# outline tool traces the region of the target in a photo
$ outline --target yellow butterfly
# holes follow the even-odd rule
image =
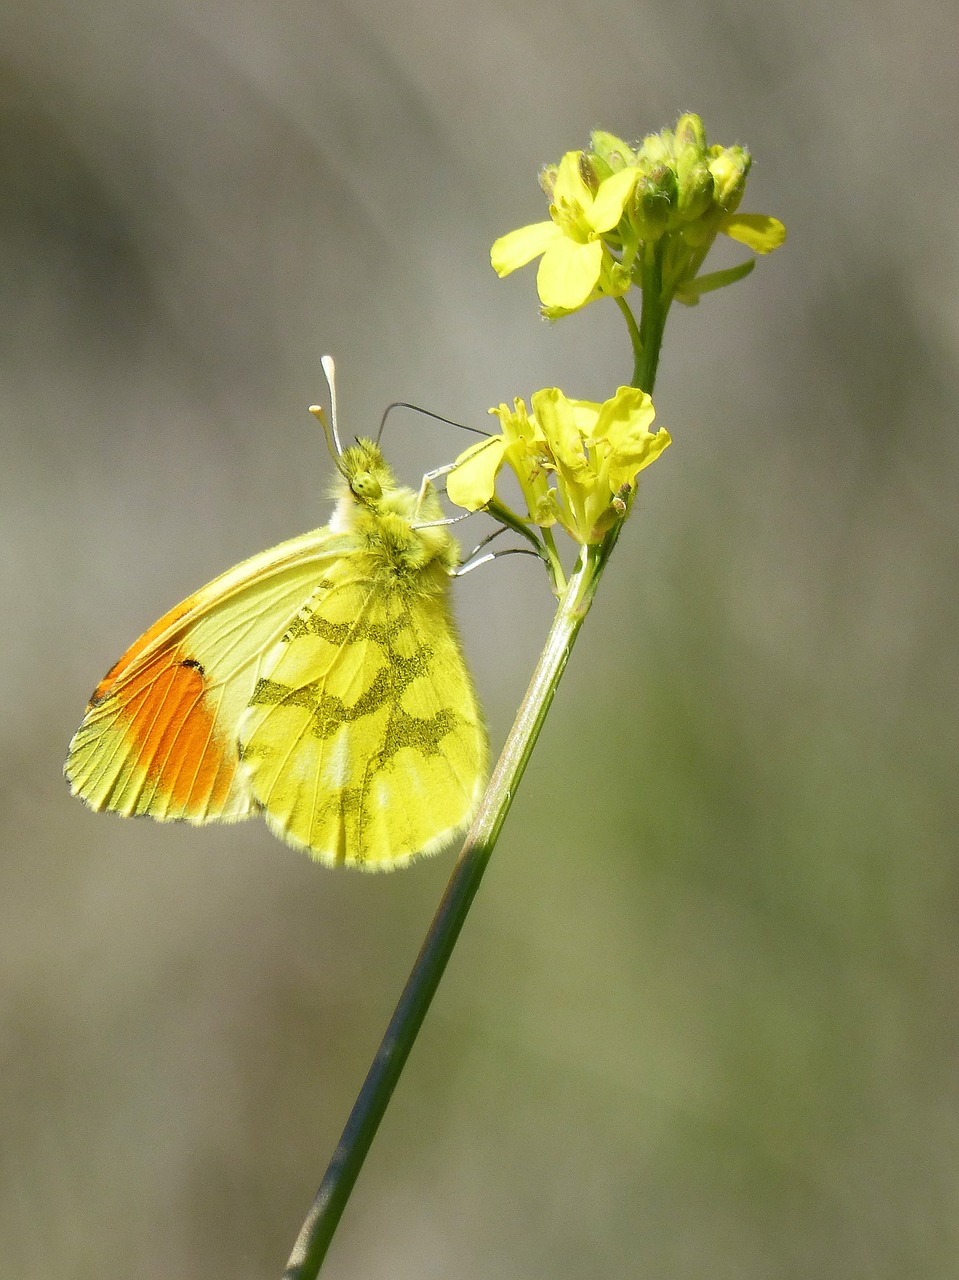
[[[439,849],[470,823],[488,770],[486,735],[450,613],[447,589],[460,558],[435,492],[425,480],[420,492],[398,485],[377,444],[365,439],[342,451],[336,433],[334,397],[333,436],[339,498],[330,524],[264,552],[228,571],[166,614],[137,640],[97,686],[70,747],[65,772],[73,791],[94,809],[199,823],[236,821],[261,811],[276,835],[327,863],[386,869]]]

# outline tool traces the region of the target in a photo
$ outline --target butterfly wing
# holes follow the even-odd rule
[[[317,592],[266,662],[240,726],[241,759],[253,792],[276,834],[325,862],[379,868],[401,865],[416,854],[436,851],[469,823],[477,805],[487,766],[486,737],[445,594],[430,594],[363,576],[345,556],[325,576]]]
[[[262,662],[315,589],[327,565],[343,552],[344,536],[320,529],[280,545],[238,565],[171,610],[131,646],[95,689],[82,724],[71,744],[65,769],[72,790],[96,810],[107,809],[126,815],[146,814],[158,820],[185,819],[195,823],[239,820],[257,808],[238,759],[237,732],[240,719],[261,676]]]

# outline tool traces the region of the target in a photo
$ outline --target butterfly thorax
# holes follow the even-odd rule
[[[398,586],[419,593],[435,594],[444,591],[460,558],[459,547],[445,525],[432,523],[443,519],[443,512],[435,491],[428,485],[422,497],[409,487],[398,485],[377,444],[363,439],[344,452],[338,462],[343,482],[338,487],[338,501],[330,528],[356,537],[356,553],[367,559],[366,573],[371,579],[388,579]]]

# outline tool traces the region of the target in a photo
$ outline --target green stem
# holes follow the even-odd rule
[[[641,357],[635,363],[633,385],[651,394],[655,380],[665,324],[671,299],[664,296],[662,251],[661,244],[657,242],[645,246],[642,267],[642,308],[640,321]]]
[[[543,546],[539,538],[529,525],[504,504],[494,498],[483,509],[499,523],[516,532],[530,542],[536,550],[537,554],[549,565],[549,557],[545,555]]]
[[[642,366],[644,345],[640,330],[631,309],[622,296],[616,296],[615,300],[623,315],[629,332],[633,351],[634,365],[632,385],[641,387],[642,383],[638,380]]]
[[[567,589],[567,582],[561,560],[555,542],[551,527],[544,527],[541,531],[547,556],[550,562],[554,593],[558,598]]]
[[[669,296],[664,297],[662,274],[662,259],[653,246],[649,246],[643,265],[642,305],[640,331],[644,335],[639,350],[633,349],[636,355],[632,386],[651,394],[654,388],[665,323],[671,301]],[[621,520],[610,529],[599,548],[597,582],[616,545],[625,521]],[[629,501],[630,511],[636,494],[636,488],[634,484]]]
[[[572,647],[594,596],[603,558],[598,548],[585,548],[564,591],[539,661],[447,888],[316,1197],[304,1223],[284,1273],[284,1280],[315,1280],[346,1203],[451,954],[547,714]]]

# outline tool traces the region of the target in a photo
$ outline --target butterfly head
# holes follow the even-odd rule
[[[370,440],[358,439],[355,445],[347,448],[337,460],[337,467],[348,486],[352,496],[356,501],[375,510],[382,498],[396,488],[396,481],[378,446]]]
[[[358,439],[354,445],[344,450],[336,460],[338,479],[333,493],[339,500],[330,526],[337,531],[378,528],[387,517],[400,517],[408,527],[417,506],[417,497],[413,490],[399,484],[377,445],[368,439]]]

